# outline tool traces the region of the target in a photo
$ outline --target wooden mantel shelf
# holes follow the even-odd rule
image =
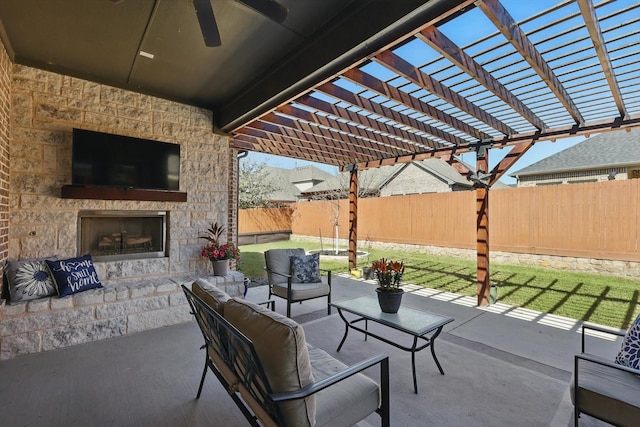
[[[67,199],[86,199],[109,200],[123,200],[154,201],[187,202],[187,192],[125,188],[89,187],[69,185],[62,186],[61,197]]]

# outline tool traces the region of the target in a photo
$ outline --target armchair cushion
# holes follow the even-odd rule
[[[278,313],[261,306],[240,299],[232,298],[225,304],[224,317],[252,342],[273,392],[277,393],[298,390],[314,382],[304,331],[301,325]],[[287,425],[296,426],[311,426],[315,425],[316,405],[316,396],[311,396],[301,400],[295,400],[281,403],[280,408]]]
[[[320,281],[319,254],[315,253],[316,254],[304,255],[300,256],[294,255],[290,257],[292,280],[295,283],[312,283]]]
[[[631,327],[627,331],[623,341],[621,349],[615,359],[615,363],[635,369],[640,369],[640,315],[638,315]]]
[[[600,419],[616,425],[634,425],[640,417],[640,379],[637,375],[588,360],[580,360],[578,366],[578,373],[579,385],[575,385],[575,372],[570,383],[572,401],[575,405],[575,393],[578,393],[579,410]]]
[[[292,283],[291,298],[292,301],[300,301],[314,298],[328,295],[330,291],[329,285],[322,282],[316,282],[314,283]],[[279,284],[273,286],[272,290],[273,294],[286,299],[287,297],[287,283]]]
[[[300,248],[294,249],[273,249],[265,251],[265,259],[269,283],[272,285],[283,283],[287,283],[291,271],[290,262],[290,256],[301,256],[305,255],[304,249]]]

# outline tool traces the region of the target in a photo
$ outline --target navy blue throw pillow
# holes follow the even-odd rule
[[[102,287],[96,272],[90,255],[83,255],[85,256],[61,260],[46,260],[47,265],[54,279],[58,291],[58,295],[62,297],[91,289]]]
[[[290,256],[290,260],[292,269],[292,283],[315,283],[321,281],[319,267],[319,253],[300,256]]]

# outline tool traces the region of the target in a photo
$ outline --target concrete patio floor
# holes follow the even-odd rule
[[[325,350],[349,365],[381,352],[390,356],[392,426],[573,426],[573,409],[568,394],[574,354],[580,350],[580,322],[498,304],[482,309],[474,307],[474,299],[407,285],[403,305],[454,317],[436,341],[436,353],[446,374],[440,375],[429,351],[425,350],[416,356],[419,394],[413,394],[410,354],[374,339],[364,340],[362,335],[351,331],[341,351],[335,352],[345,328],[335,309],[330,317],[326,315],[326,298],[292,306],[292,318],[303,324],[308,342]],[[248,424],[213,375],[209,372],[200,400],[194,399],[203,365],[202,338],[196,324],[189,323],[0,362],[0,426],[242,426]],[[337,301],[374,293],[374,284],[335,275],[332,300]],[[589,336],[588,349],[613,359],[621,343]],[[258,301],[267,299],[267,288],[262,286],[249,289],[247,299]],[[605,424],[583,415],[580,426],[600,426]],[[378,331],[406,343],[410,340],[385,328]],[[376,426],[380,424],[378,416],[372,416],[360,424]],[[285,312],[284,300],[276,298],[276,311]],[[376,379],[377,372],[374,368],[366,373]]]

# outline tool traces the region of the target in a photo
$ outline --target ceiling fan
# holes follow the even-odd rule
[[[206,46],[211,47],[219,46],[222,44],[213,9],[210,0],[193,0],[194,6]],[[282,23],[286,18],[289,10],[274,0],[234,0],[239,2],[272,20],[278,23]]]

